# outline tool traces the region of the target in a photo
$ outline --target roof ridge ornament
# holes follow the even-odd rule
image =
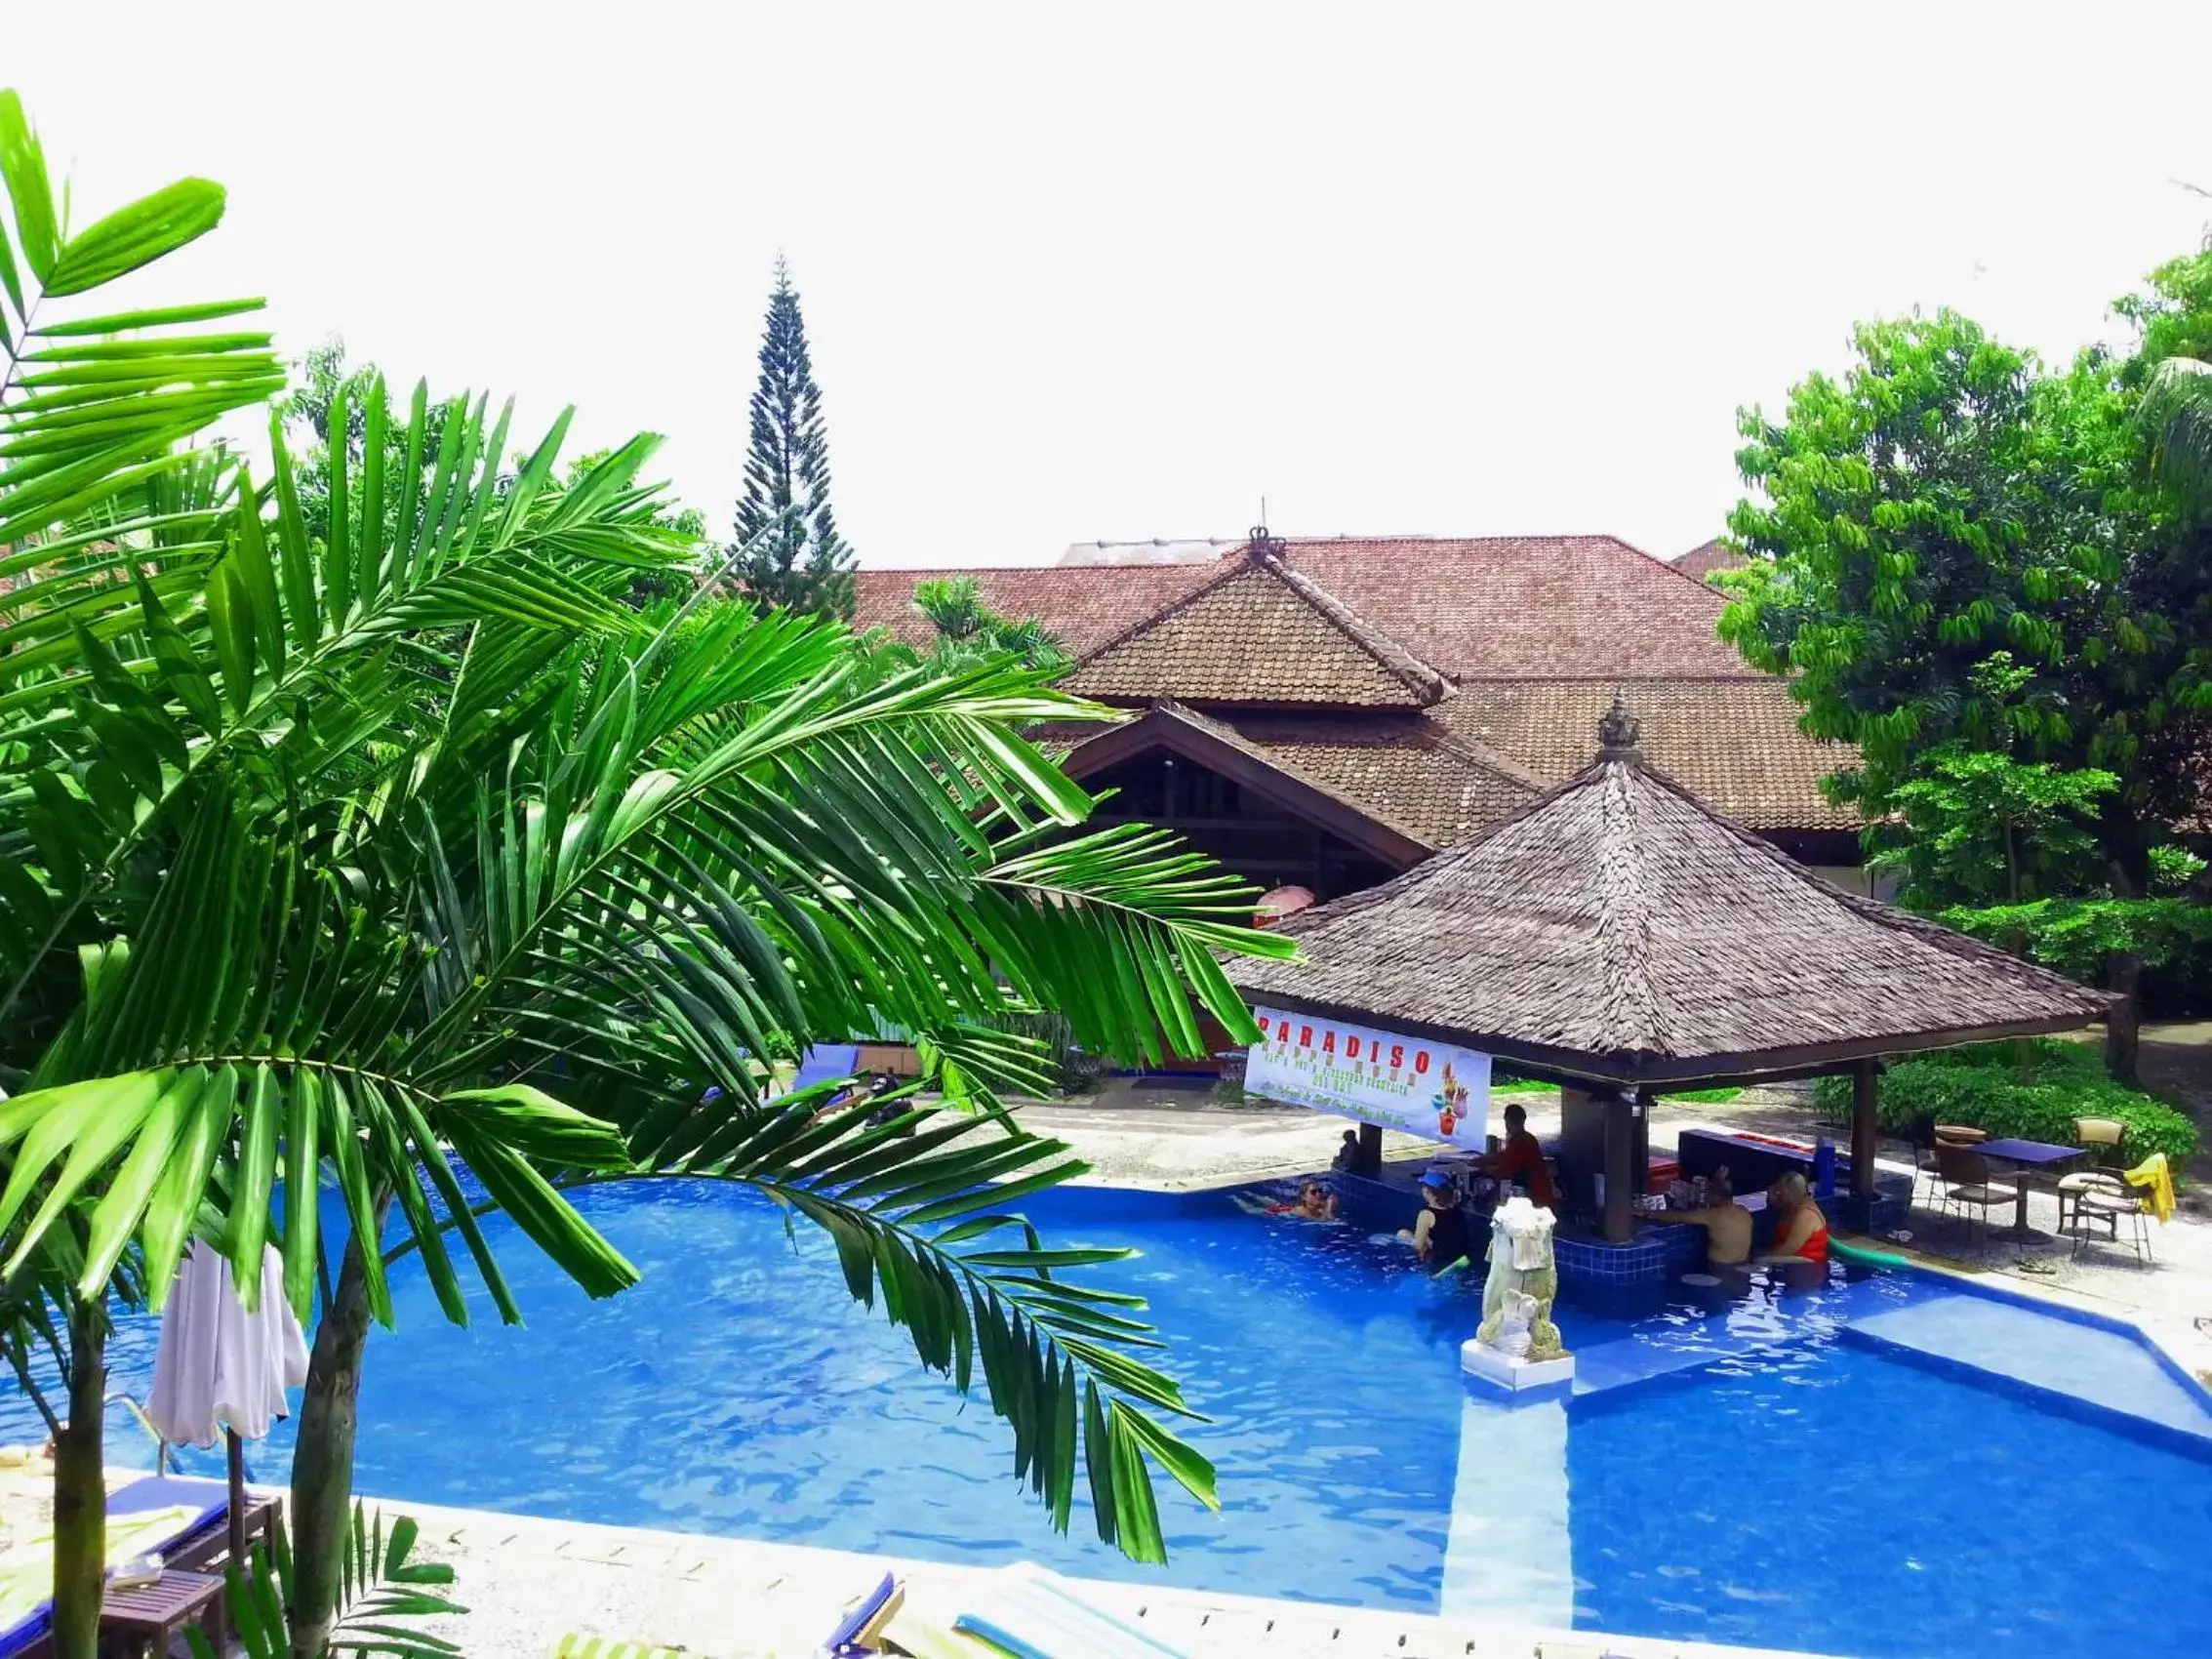
[[[1639,748],[1640,724],[1617,690],[1609,708],[1599,719],[1600,760],[1626,760],[1640,764],[1643,758]]]
[[[1268,556],[1280,557],[1286,549],[1286,544],[1283,538],[1271,535],[1265,522],[1252,526],[1248,534],[1248,557],[1255,563],[1261,562]]]

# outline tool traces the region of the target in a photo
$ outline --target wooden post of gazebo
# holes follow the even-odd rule
[[[1605,1180],[1603,1230],[1607,1242],[1626,1243],[1634,1237],[1633,1199],[1633,1158],[1636,1137],[1634,1094],[1631,1090],[1620,1090],[1606,1100],[1604,1151]]]
[[[1877,1140],[1877,1091],[1878,1064],[1869,1058],[1858,1063],[1853,1072],[1853,1109],[1851,1129],[1852,1194],[1856,1197],[1870,1198],[1876,1193],[1875,1166]]]

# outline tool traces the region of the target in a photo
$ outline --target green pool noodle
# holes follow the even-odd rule
[[[1451,1263],[1435,1271],[1431,1276],[1433,1280],[1442,1278],[1448,1275],[1470,1266],[1470,1259],[1464,1255]]]
[[[1847,1242],[1831,1235],[1829,1248],[1831,1256],[1847,1264],[1878,1269],[1905,1270],[1910,1266],[1908,1260],[1898,1255],[1870,1249]]]

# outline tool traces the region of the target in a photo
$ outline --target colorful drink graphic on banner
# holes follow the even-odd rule
[[[1262,1036],[1249,1052],[1244,1087],[1249,1093],[1372,1122],[1419,1136],[1480,1150],[1486,1142],[1491,1058],[1479,1052],[1351,1024],[1256,1006],[1254,1012]]]

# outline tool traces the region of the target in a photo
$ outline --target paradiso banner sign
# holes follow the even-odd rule
[[[1478,1150],[1485,1144],[1492,1060],[1486,1054],[1355,1025],[1255,1007],[1261,1040],[1250,1048],[1244,1084],[1248,1092]]]

